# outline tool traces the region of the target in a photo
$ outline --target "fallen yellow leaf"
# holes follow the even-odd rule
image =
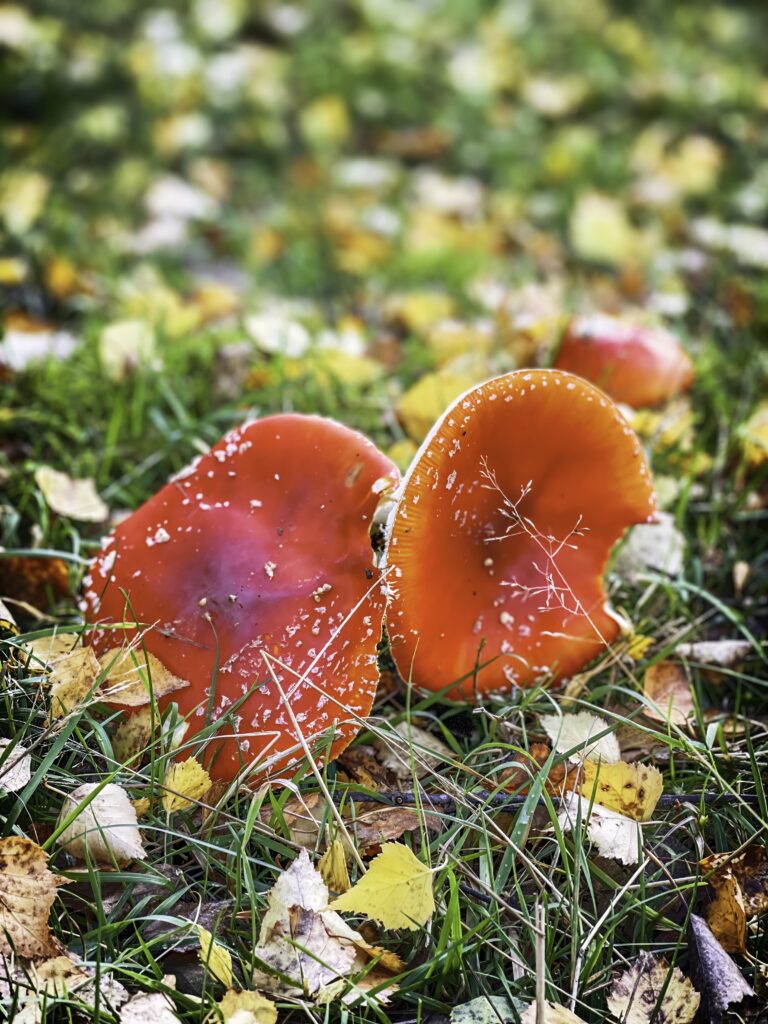
[[[526,1009],[520,1019],[521,1024],[585,1024],[582,1019],[560,1004],[545,1002],[543,1016],[540,1023],[538,1019],[536,1002],[534,1000]]]
[[[36,670],[40,667],[49,674],[51,689],[51,717],[55,719],[63,716],[76,708],[94,691],[100,668],[98,661],[92,649],[80,646],[81,639],[77,634],[62,633],[31,641],[24,646],[31,656],[31,667]]]
[[[764,400],[757,407],[753,413],[738,431],[745,457],[750,466],[756,468],[768,461],[768,400]]]
[[[446,371],[425,374],[407,391],[401,397],[397,406],[397,414],[406,432],[414,441],[421,442],[448,405],[461,395],[479,382],[478,377],[470,373],[454,373]]]
[[[615,981],[607,1002],[610,1012],[624,1024],[649,1024],[653,1021],[673,1021],[677,1024],[690,1024],[697,1013],[701,998],[691,983],[677,967],[672,968],[669,983],[670,963],[665,959],[642,951],[631,967]]]
[[[149,704],[152,696],[157,700],[175,691],[189,686],[189,682],[175,676],[151,653],[129,647],[112,649],[101,657],[100,662],[106,674],[100,689],[100,698],[110,703],[128,707],[137,707]]]
[[[224,1024],[277,1024],[277,1010],[274,1003],[257,992],[249,991],[239,991],[229,990],[218,1004],[223,1017]]]
[[[335,838],[319,862],[318,869],[324,881],[331,891],[341,894],[346,892],[351,888],[351,884],[347,868],[346,859],[342,842]]]
[[[152,731],[153,713],[151,707],[145,706],[135,712],[124,715],[112,738],[112,750],[116,761],[121,764],[125,764],[147,749],[152,739]]]
[[[433,891],[432,872],[419,860],[406,845],[395,843],[385,843],[381,852],[371,863],[367,872],[353,887],[330,904],[330,910],[358,913],[377,921],[388,929],[401,928],[415,930],[427,922],[435,910]]]
[[[199,959],[205,968],[229,990],[234,984],[231,953],[213,938],[212,933],[200,925],[196,925],[200,941]]]
[[[187,808],[200,799],[207,793],[211,786],[211,780],[209,774],[195,758],[189,758],[184,761],[171,764],[166,772],[163,784],[164,789],[163,800],[164,810],[168,813]]]
[[[583,763],[584,778],[581,788],[581,795],[621,814],[639,821],[649,820],[663,791],[663,782],[661,774],[655,767],[635,763],[619,762],[615,764],[606,764],[588,760]]]
[[[48,919],[59,885],[65,884],[47,868],[48,856],[43,849],[31,840],[17,836],[0,839],[0,954],[9,955],[13,952],[23,958],[37,958],[55,956],[60,952],[59,944],[49,931]]]

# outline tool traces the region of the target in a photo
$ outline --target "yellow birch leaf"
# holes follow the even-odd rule
[[[0,954],[9,955],[13,952],[24,958],[38,958],[56,956],[60,951],[59,944],[49,931],[48,919],[59,885],[65,884],[47,868],[48,856],[43,849],[31,840],[16,835],[0,839]]]
[[[649,820],[663,791],[663,782],[661,774],[655,767],[634,763],[621,762],[609,764],[587,760],[582,764],[584,776],[581,788],[581,795],[619,813],[639,821]]]
[[[560,1004],[545,1002],[542,1024],[585,1024],[582,1019]],[[538,1024],[537,1009],[535,1000],[526,1009],[520,1018],[521,1024]]]
[[[230,952],[215,940],[211,932],[200,925],[196,925],[200,941],[199,959],[205,968],[229,990],[233,986],[232,958]]]
[[[137,707],[149,704],[151,694],[156,700],[178,690],[189,686],[189,682],[175,676],[151,653],[129,647],[112,649],[101,657],[101,665],[107,673],[100,689],[100,698],[110,703],[128,707]]]
[[[735,877],[729,872],[725,872],[716,880],[710,880],[715,888],[715,896],[707,909],[707,922],[711,931],[726,952],[743,954],[746,950],[746,912],[742,891]]]
[[[453,373],[446,370],[427,374],[420,378],[400,399],[397,406],[397,414],[407,434],[416,442],[422,441],[438,418],[450,403],[479,382],[477,375],[470,373]]]
[[[615,981],[607,1002],[610,1013],[625,1024],[651,1024],[652,1016],[654,1021],[673,1021],[677,1024],[690,1024],[696,1015],[701,998],[690,982],[677,967],[673,967],[669,981],[670,966],[667,960],[642,951],[631,967]]]
[[[330,904],[330,910],[358,913],[377,921],[386,929],[400,928],[415,930],[427,922],[435,910],[432,873],[413,853],[406,845],[395,843],[385,843],[381,852],[371,863],[367,872],[353,887]]]
[[[277,1010],[274,1003],[257,992],[249,991],[239,991],[229,990],[218,1004],[225,1024],[277,1024]]]
[[[168,813],[187,808],[206,794],[211,786],[211,780],[209,774],[197,760],[192,757],[182,762],[174,763],[169,766],[164,779],[163,808]]]
[[[151,799],[144,797],[131,801],[133,807],[136,813],[137,819],[144,817],[149,811],[151,807]]]
[[[24,645],[30,656],[30,667],[35,671],[42,669],[48,673],[51,686],[51,717],[56,719],[70,712],[83,702],[93,689],[100,671],[98,660],[91,649],[80,646],[81,639],[77,634],[60,633],[52,636],[36,639]]]
[[[133,713],[126,714],[118,726],[112,738],[112,750],[116,761],[121,764],[125,764],[147,749],[152,739],[152,730],[153,716],[151,707],[146,706]]]
[[[751,416],[741,427],[738,432],[745,457],[750,466],[757,468],[768,460],[768,400],[764,400],[757,407]]]
[[[332,843],[319,862],[318,867],[323,880],[331,891],[343,894],[351,888],[351,884],[347,868],[343,844],[339,839],[335,839]]]

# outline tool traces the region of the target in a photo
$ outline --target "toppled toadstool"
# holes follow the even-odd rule
[[[531,685],[541,679],[571,675],[598,654],[618,633],[615,614],[607,610],[603,574],[612,546],[630,525],[654,519],[655,501],[649,469],[640,444],[616,406],[590,383],[558,370],[523,370],[497,377],[465,393],[440,419],[416,456],[402,484],[401,495],[390,522],[386,561],[391,596],[386,619],[392,654],[403,677],[421,688],[440,690],[454,684],[448,695],[459,697]]]
[[[606,314],[575,316],[566,330],[555,363],[555,368],[576,374],[597,385],[615,400],[636,408],[658,404],[689,388],[694,376],[693,364],[675,337],[665,329],[634,323]]]
[[[398,475],[393,465],[366,437],[337,423],[317,417],[291,414],[268,417],[233,430],[119,525],[105,543],[86,578],[85,607],[89,641],[100,655],[127,639],[134,642],[139,665],[145,649],[189,685],[160,700],[161,708],[173,699],[189,723],[184,755],[194,752],[189,743],[202,728],[223,718],[202,755],[213,777],[228,780],[251,765],[257,779],[283,771],[303,758],[304,742],[321,761],[333,758],[351,741],[371,707],[377,683],[376,646],[380,639],[384,602],[379,570],[373,567],[369,529],[380,493]]]

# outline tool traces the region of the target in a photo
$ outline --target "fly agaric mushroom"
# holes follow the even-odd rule
[[[335,422],[317,417],[289,414],[269,417],[233,430],[124,521],[106,541],[86,580],[85,606],[89,641],[99,655],[112,650],[125,638],[133,641],[140,665],[143,648],[189,685],[160,700],[161,708],[172,699],[190,724],[186,739],[230,713],[206,747],[203,756],[213,777],[230,780],[251,765],[256,779],[275,774],[303,758],[303,739],[320,761],[333,758],[352,740],[371,707],[378,679],[376,649],[380,639],[384,600],[368,532],[381,491],[398,475],[392,463],[364,436]]]
[[[392,654],[403,677],[424,689],[441,690],[454,684],[448,696],[463,697],[532,685],[540,679],[571,675],[598,654],[619,632],[615,614],[607,610],[603,574],[612,546],[630,525],[654,519],[655,501],[650,474],[640,443],[615,405],[590,383],[556,370],[521,370],[493,379],[463,394],[436,424],[411,465],[390,521],[386,561],[391,596],[386,619]]]
[[[688,389],[694,377],[694,365],[675,337],[666,330],[629,322],[606,314],[573,317],[565,333],[554,368],[576,374],[596,384],[615,400],[637,408],[661,403]]]

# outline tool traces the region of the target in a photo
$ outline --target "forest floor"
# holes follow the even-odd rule
[[[768,622],[768,12],[762,4],[553,0],[442,4],[417,0],[245,4],[240,0],[82,5],[0,5],[4,150],[0,175],[0,281],[4,335],[0,342],[0,589],[3,617],[0,842],[27,838],[51,856],[18,890],[9,845],[0,868],[0,944],[10,976],[0,982],[1,1007],[12,1019],[149,1019],[274,1021],[267,1003],[226,1003],[225,990],[252,990],[268,892],[304,847],[316,862],[342,821],[357,850],[348,867],[354,881],[387,840],[408,846],[431,871],[435,910],[418,928],[378,928],[361,913],[345,919],[395,958],[373,958],[386,980],[365,985],[371,964],[333,986],[270,986],[281,1022],[515,1022],[536,997],[564,1007],[543,1020],[690,1021],[697,1009],[687,978],[702,996],[697,1021],[760,1020],[768,999],[768,865],[766,629]],[[49,678],[28,654],[30,640],[82,631],[81,580],[109,528],[240,421],[280,411],[323,414],[364,432],[405,471],[433,420],[468,386],[522,366],[550,366],[570,316],[597,311],[670,329],[696,366],[691,392],[660,409],[627,413],[646,448],[667,525],[662,545],[628,570],[620,552],[608,568],[606,586],[626,625],[613,647],[566,684],[518,690],[469,706],[408,688],[382,652],[383,679],[370,723],[342,759],[316,774],[304,766],[283,789],[208,790],[178,809],[162,799],[162,761],[114,749],[121,713],[93,699],[52,716]],[[627,762],[660,772],[664,791],[625,860],[562,814],[562,783],[585,738],[566,743],[550,721],[580,711],[599,716],[597,732]],[[65,796],[84,783],[118,784],[136,804],[145,856],[116,867],[63,850],[57,825]],[[650,683],[659,664],[674,666],[673,716],[653,707]],[[64,985],[45,973],[56,939],[81,973]],[[19,921],[33,904],[46,910],[26,956]],[[125,1001],[134,992],[168,994],[161,1008]],[[646,994],[631,1018],[621,1016],[634,988]],[[19,782],[11,770],[26,749],[31,773]]]

